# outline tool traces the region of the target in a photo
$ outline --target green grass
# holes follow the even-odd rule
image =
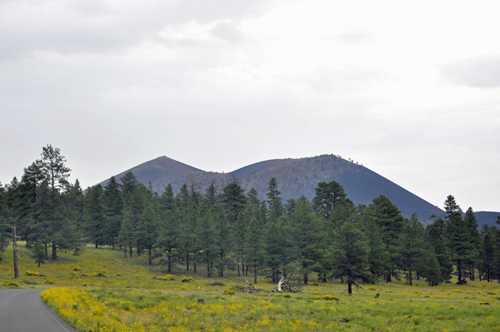
[[[100,331],[178,331],[201,330],[225,331],[238,330],[268,330],[272,328],[281,331],[355,331],[492,331],[500,327],[500,287],[499,283],[471,282],[464,286],[447,284],[431,287],[422,281],[416,281],[414,286],[407,286],[404,282],[382,283],[371,285],[363,285],[349,296],[346,285],[337,282],[305,286],[302,293],[293,294],[288,298],[282,295],[269,292],[277,286],[263,281],[256,286],[267,291],[255,294],[236,293],[227,296],[223,293],[237,285],[244,285],[242,278],[231,276],[227,278],[205,278],[203,268],[196,275],[182,271],[173,273],[175,280],[171,281],[158,280],[153,277],[166,275],[163,268],[157,265],[149,268],[145,257],[123,258],[123,253],[106,249],[87,248],[81,256],[61,253],[61,261],[49,262],[39,268],[28,256],[26,249],[21,247],[20,264],[20,278],[14,281],[11,255],[4,255],[4,261],[0,266],[0,286],[4,281],[18,282],[22,288],[68,286],[71,288],[55,288],[43,294],[46,301],[65,319],[82,331],[96,330],[98,323]],[[27,271],[38,271],[47,276],[42,277],[22,275]],[[182,276],[194,276],[195,281],[191,283],[181,283]],[[81,274],[98,274],[103,269],[105,277],[82,276]],[[216,281],[223,282],[226,286],[209,286]],[[198,298],[204,298],[206,305],[197,304]],[[77,300],[81,310],[75,311]],[[80,270],[74,271],[76,265]]]

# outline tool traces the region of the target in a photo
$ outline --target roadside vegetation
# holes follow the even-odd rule
[[[216,277],[208,278],[200,274],[175,272],[169,273],[160,265],[149,266],[146,258],[139,257],[124,259],[120,252],[106,249],[88,248],[79,256],[61,252],[59,261],[38,266],[30,256],[30,251],[21,245],[19,266],[20,270],[19,286],[25,288],[47,288],[41,296],[60,316],[81,331],[191,331],[195,330],[216,331],[268,330],[287,331],[348,331],[359,330],[392,331],[490,331],[500,326],[500,284],[472,281],[464,285],[448,283],[433,287],[421,280],[414,280],[412,287],[404,281],[381,282],[373,284],[363,284],[349,295],[346,286],[338,280],[324,283],[313,280],[298,293],[273,293],[277,284],[264,282],[254,285],[265,292],[248,294],[232,290],[237,286],[246,286],[244,279],[236,276],[234,272],[223,278]],[[5,255],[5,261],[0,266],[0,282],[12,281],[12,255]],[[193,282],[182,282],[183,277],[193,277]],[[206,304],[199,304],[197,299],[203,299]],[[164,277],[172,274],[174,281]],[[44,275],[39,277],[31,272]],[[16,287],[7,285],[2,288]]]

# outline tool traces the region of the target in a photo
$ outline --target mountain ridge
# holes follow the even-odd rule
[[[117,181],[128,172],[132,171],[141,183],[147,185],[151,182],[154,190],[161,193],[168,184],[172,184],[174,193],[178,192],[181,186],[189,181],[196,183],[202,193],[213,182],[220,190],[236,178],[246,193],[252,188],[256,189],[261,200],[267,199],[266,195],[268,182],[273,176],[277,179],[284,203],[288,198],[297,198],[303,195],[311,200],[315,195],[315,188],[319,182],[338,181],[344,188],[348,197],[356,204],[370,204],[374,197],[381,195],[387,196],[400,210],[404,216],[408,218],[415,212],[422,222],[429,222],[430,215],[444,216],[444,211],[388,179],[364,166],[331,154],[302,158],[272,159],[251,164],[237,169],[228,173],[221,173],[202,170],[175,160],[166,156],[162,156],[140,164],[114,176]],[[492,225],[490,220],[493,215],[483,213],[477,220],[481,219],[480,226],[485,223]],[[109,179],[99,183],[105,186]]]

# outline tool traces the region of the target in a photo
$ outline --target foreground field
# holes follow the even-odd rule
[[[337,282],[304,287],[302,293],[284,295],[268,292],[249,294],[236,292],[231,296],[228,291],[236,285],[245,285],[241,278],[207,278],[192,274],[195,282],[182,282],[182,273],[174,274],[175,280],[157,280],[152,277],[165,276],[158,267],[154,267],[152,272],[145,266],[139,264],[145,262],[141,258],[123,259],[120,252],[88,248],[81,256],[61,255],[61,260],[38,268],[27,256],[21,256],[20,263],[21,287],[49,287],[42,295],[43,299],[64,319],[81,331],[190,331],[194,330],[213,331],[269,330],[290,331],[366,331],[496,331],[500,325],[500,287],[498,283],[472,282],[465,287],[447,283],[433,288],[418,280],[416,286],[408,286],[401,282],[364,285],[348,296],[346,286]],[[12,281],[12,264],[6,254],[6,259],[0,266],[0,281]],[[277,286],[267,283],[259,283],[258,287],[269,291]],[[46,276],[32,276],[22,275],[29,270],[39,272]],[[211,286],[215,282],[222,282],[226,286]],[[201,297],[206,304],[196,303]]]

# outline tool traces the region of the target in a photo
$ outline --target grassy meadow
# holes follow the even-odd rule
[[[351,297],[347,293],[347,286],[337,281],[324,284],[313,283],[302,288],[302,293],[282,294],[269,292],[277,286],[267,282],[261,277],[257,287],[269,291],[253,294],[230,291],[236,285],[245,286],[244,280],[235,276],[223,278],[205,278],[205,268],[199,267],[198,274],[188,273],[182,270],[172,273],[173,277],[158,279],[167,275],[159,265],[149,267],[144,257],[123,258],[123,252],[88,247],[81,256],[61,253],[59,262],[48,262],[39,268],[29,256],[29,251],[21,245],[19,264],[20,277],[14,281],[11,248],[4,255],[4,260],[0,265],[0,288],[15,287],[15,281],[23,288],[45,288],[41,298],[61,316],[80,331],[239,331],[247,330],[308,331],[490,331],[500,330],[500,283],[470,282],[466,285],[444,284],[431,288],[423,281],[416,281],[414,286],[409,286],[402,282],[367,284],[355,290]],[[193,277],[193,282],[182,282],[183,277]],[[222,282],[225,286],[212,286],[213,282]],[[204,299],[205,304],[198,304],[198,299]],[[37,271],[41,276],[32,274]]]

